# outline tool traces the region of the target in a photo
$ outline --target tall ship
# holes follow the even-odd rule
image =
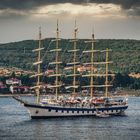
[[[31,88],[36,90],[36,102],[32,103],[25,101],[18,97],[14,96],[13,97],[24,105],[27,109],[31,118],[35,119],[40,118],[58,117],[79,116],[99,116],[104,117],[114,115],[119,115],[123,114],[128,107],[127,99],[125,98],[118,99],[113,97],[109,95],[109,89],[112,85],[109,84],[109,77],[113,77],[115,75],[108,72],[109,64],[112,63],[109,59],[109,55],[110,49],[106,48],[106,50],[96,50],[95,45],[96,41],[93,32],[91,40],[84,42],[91,46],[88,50],[83,50],[82,53],[84,57],[84,53],[89,56],[88,62],[79,62],[78,58],[78,54],[79,50],[77,46],[77,40],[78,42],[77,35],[78,29],[75,21],[74,35],[73,39],[70,41],[73,48],[67,51],[68,53],[72,54],[72,60],[66,64],[66,68],[71,68],[71,73],[67,74],[62,72],[59,68],[59,66],[62,62],[60,54],[62,50],[59,45],[60,39],[59,35],[60,31],[59,30],[58,22],[57,20],[56,37],[53,41],[55,44],[55,48],[49,51],[49,53],[54,53],[55,58],[55,62],[49,62],[49,65],[53,65],[55,70],[53,74],[48,75],[48,77],[55,77],[55,81],[54,84],[50,85],[49,88],[53,88],[54,93],[52,97],[51,95],[41,98],[40,90],[42,86],[41,76],[43,76],[43,72],[41,72],[41,65],[42,61],[41,56],[41,52],[44,48],[42,46],[41,28],[39,31],[39,43],[38,48],[34,49],[33,52],[37,53],[37,61],[33,63],[37,68],[36,74],[30,77],[36,77],[37,81],[35,86]],[[59,93],[59,90],[62,85],[64,85],[60,79],[61,76],[65,76],[65,78],[72,78],[73,82],[69,85],[65,85],[66,89],[72,88],[72,93],[70,95]],[[89,85],[83,85],[79,88],[84,90],[89,91],[89,94],[83,95],[78,91],[79,85],[77,76],[82,78],[86,77],[89,81]],[[105,61],[101,62],[96,62],[94,57],[96,53],[103,53],[105,57]],[[105,77],[105,84],[99,85],[95,82],[94,84],[94,79],[98,77]],[[95,92],[97,88],[105,88],[104,92],[105,91],[103,96],[97,96]],[[95,69],[97,65],[104,65],[105,71],[104,73],[100,73]],[[88,73],[82,72],[78,72],[82,69],[88,69]]]

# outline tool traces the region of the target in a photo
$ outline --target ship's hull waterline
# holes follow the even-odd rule
[[[128,107],[128,105],[123,105],[107,107],[103,107],[89,108],[81,108],[69,107],[53,106],[44,106],[36,104],[32,104],[24,103],[24,106],[27,108],[30,115],[32,119],[48,118],[55,117],[68,117],[72,116],[70,117],[87,116],[96,116],[97,112],[100,113],[105,113],[109,115],[116,115],[123,114],[124,112]]]

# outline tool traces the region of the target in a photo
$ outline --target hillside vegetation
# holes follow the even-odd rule
[[[113,64],[110,65],[110,69],[111,69],[116,73],[120,72],[121,73],[130,73],[134,72],[136,73],[140,73],[140,41],[138,40],[124,40],[104,39],[100,39],[102,40],[98,40],[96,44],[95,49],[100,50],[98,49],[102,50],[107,48],[112,49],[112,51],[109,55],[109,59],[113,61]],[[24,40],[26,41],[14,42],[15,43],[0,44],[0,66],[16,67],[21,68],[27,70],[31,70],[35,68],[32,66],[32,62],[34,62],[36,58],[36,53],[35,55],[32,51],[33,49],[37,48],[38,45],[38,41],[32,40]],[[55,54],[50,53],[46,53],[47,50],[52,49],[55,47],[55,42],[51,42],[52,39],[49,38],[42,41],[44,48],[45,48],[42,53],[43,58],[44,62],[42,68],[46,67],[49,61],[51,61],[55,58]],[[63,66],[72,58],[71,54],[67,52],[67,50],[72,49],[73,45],[68,39],[62,39],[59,43],[59,47],[62,48],[62,53],[60,54],[60,58],[63,62]],[[78,56],[77,54],[77,59],[81,59],[81,63],[84,62],[89,61],[90,57],[88,56],[82,55],[82,51],[86,49],[89,50],[90,48],[90,44],[85,44],[83,39],[81,39],[77,42],[77,46],[80,50]],[[104,60],[103,56],[105,56],[105,54],[96,54],[94,59]]]

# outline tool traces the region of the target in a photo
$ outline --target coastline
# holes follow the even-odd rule
[[[122,89],[124,90],[120,90],[116,95],[123,96],[131,96],[140,97],[140,90],[134,90]]]
[[[117,92],[118,93],[111,95],[115,97],[120,96],[131,96],[140,97],[140,90],[128,90],[124,89],[126,90],[121,90]],[[28,93],[24,94],[22,93],[18,94],[14,94],[8,93],[9,94],[1,93],[0,92],[0,97],[12,97],[13,95],[20,96],[35,96],[35,94]],[[42,96],[44,96],[43,94]],[[50,94],[49,93],[49,95],[50,95]]]
[[[1,92],[0,97],[12,97],[13,95],[20,96],[34,96],[34,94],[29,94],[31,93],[27,94],[12,94],[10,93],[6,94],[2,94]]]

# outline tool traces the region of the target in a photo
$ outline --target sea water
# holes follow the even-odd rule
[[[0,97],[0,140],[140,140],[140,97],[129,97],[128,101],[129,105],[128,109],[125,111],[125,115],[123,116],[114,116],[105,118],[91,117],[77,117],[57,118],[41,119],[39,120],[30,118],[28,113],[26,109],[22,105],[12,98],[10,97]],[[33,100],[34,97],[24,97],[25,100]]]

